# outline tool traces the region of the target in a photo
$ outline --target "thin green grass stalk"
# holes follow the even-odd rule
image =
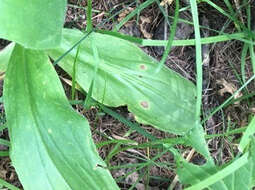
[[[113,33],[109,32],[111,31],[96,30],[93,28],[92,30],[87,33],[76,43],[53,63],[54,66],[58,64],[59,60],[60,61],[68,54],[77,46],[89,36],[93,31],[97,31],[97,32],[110,34],[130,41],[133,42],[137,43],[143,46],[166,46],[167,42],[162,40],[145,40],[124,35]],[[251,44],[255,44],[249,40],[242,39],[247,35],[244,33],[235,33],[233,34],[226,34],[219,36],[205,38],[201,40],[201,43],[204,44],[214,43],[219,42],[231,40],[233,39],[245,42]],[[173,46],[186,46],[195,45],[195,41],[194,39],[192,40],[181,40],[173,41]],[[119,11],[103,22],[99,23],[96,27],[97,28],[103,25],[110,20],[120,13],[125,9]],[[132,2],[130,5],[134,4],[136,2]],[[147,6],[143,7],[146,8],[146,7]]]
[[[5,157],[9,156],[9,151],[0,151],[0,157]]]
[[[149,186],[150,178],[150,174],[151,166],[149,165],[148,164],[147,169],[145,173],[146,174],[145,178],[146,176],[145,183],[145,189],[149,189],[150,187]]]
[[[210,139],[220,137],[227,137],[227,136],[239,134],[244,132],[247,128],[248,127],[243,127],[239,128],[227,131],[227,132],[220,134],[205,135],[206,140],[207,139]]]
[[[237,19],[235,11],[233,9],[232,4],[228,1],[230,0],[224,0],[224,1],[228,8],[230,12],[231,17],[232,15],[233,21],[236,27],[239,32],[241,31],[240,27],[238,23],[238,19]]]
[[[241,98],[232,99],[231,101],[224,105],[224,107],[225,107],[232,104],[236,102],[238,102],[246,100],[255,96],[255,92],[247,94],[246,94],[240,97]],[[246,85],[245,89],[247,87]]]
[[[104,146],[112,144],[118,144],[122,145],[122,144],[124,145],[129,144],[133,144],[138,145],[138,142],[132,140],[126,139],[128,140],[114,139],[113,140],[105,141],[100,142],[95,145],[97,146],[95,147],[100,148]]]
[[[255,73],[255,60],[254,47],[253,45],[249,45],[249,54],[250,52],[251,62],[254,75]]]
[[[142,128],[141,128],[139,124],[135,123],[132,122],[128,120],[119,114],[115,112],[111,109],[98,102],[97,102],[97,106],[104,112],[110,115],[124,124],[129,127],[133,130],[139,133],[149,139],[153,141],[158,140],[155,136],[152,135]],[[80,100],[74,100],[76,101],[71,100],[68,102],[72,105],[78,104],[83,105],[84,101]],[[95,102],[96,102],[96,101],[92,100]]]
[[[143,3],[138,6],[140,7],[138,7],[129,14],[123,19],[122,19],[120,23],[116,25],[114,31],[118,31],[121,27],[133,17],[142,10],[149,6],[150,5],[156,1],[154,0],[148,0]]]
[[[159,176],[150,176],[151,179],[156,179],[154,180],[165,182],[169,182],[169,178],[167,178]]]
[[[71,47],[62,55],[57,59],[55,60],[53,64],[54,66],[58,64],[58,62],[59,62],[67,55],[75,48],[87,38],[91,33],[95,31],[95,30],[93,27],[92,30],[87,33],[83,34],[85,35]],[[99,27],[103,25],[109,21],[124,10],[126,10],[124,9],[122,10],[121,10],[116,13],[109,18],[103,22],[99,23],[95,28]],[[129,6],[130,6],[135,3],[133,2],[134,3],[130,3]]]
[[[179,144],[188,145],[185,138],[180,137],[176,138],[169,138],[152,140],[152,141],[138,145],[136,141],[130,140],[123,140],[111,139],[108,141],[104,141],[97,144],[97,148],[100,148],[107,145],[119,143],[125,145],[134,144],[126,148],[133,148],[137,147],[138,148],[142,148],[151,147],[155,145],[169,144],[176,145],[174,144]],[[246,127],[242,127],[244,128],[241,128],[230,131],[227,133],[220,134],[206,135],[205,138],[208,139],[219,137],[236,134],[241,133],[245,131]],[[224,104],[224,107],[234,103],[238,101],[242,101],[255,96],[255,92],[250,94],[244,95],[238,99],[234,99]],[[115,118],[119,120],[125,120],[124,125],[125,123],[130,121],[124,118],[109,108],[108,109],[106,113],[107,113]],[[69,101],[71,105],[81,104],[82,106],[83,102],[84,101],[80,100],[76,100],[72,101],[73,100]],[[139,133],[140,132],[136,130],[135,126],[131,126],[133,127],[131,128]],[[141,133],[144,137],[143,132],[147,133],[148,132],[144,131]],[[135,124],[131,122],[132,123],[128,125],[133,125]],[[135,125],[140,128],[139,124]],[[111,110],[111,114],[109,114],[109,110]],[[248,84],[244,84],[243,87],[244,87]],[[153,139],[155,138],[157,137],[153,137]]]
[[[159,4],[162,3],[158,0],[155,0],[155,1],[157,4],[161,12],[166,20],[167,23],[169,27],[171,26],[170,22],[168,17],[169,17],[167,13],[164,8],[165,7],[163,7]]]
[[[190,145],[186,142],[186,138],[182,137],[179,138],[168,138],[152,141],[147,142],[145,143],[137,144],[137,142],[133,142],[129,140],[116,140],[104,141],[97,144],[97,147],[100,148],[103,146],[116,143],[120,143],[124,145],[126,145],[127,146],[120,149],[115,151],[118,152],[133,148],[139,149],[148,148],[146,147],[156,148],[160,148],[164,147],[161,145],[165,144],[174,146],[175,145],[180,144],[188,146]]]
[[[3,145],[10,147],[10,141],[3,139],[0,138],[0,144]]]
[[[125,118],[113,111],[105,106],[101,104],[98,104],[99,107],[106,113],[117,119],[124,124],[129,127],[133,130],[134,130],[151,140],[153,141],[157,139],[157,138],[152,135],[146,131],[137,124],[125,119]]]
[[[254,50],[254,46],[249,44],[249,51],[251,59],[252,69],[253,67],[253,72],[255,75],[255,57]],[[250,5],[249,3],[246,9],[247,17],[248,26],[247,26],[249,31],[251,31],[251,10]],[[252,41],[252,37],[248,38]]]
[[[142,175],[140,173],[140,175],[134,184],[132,184],[132,185],[129,189],[129,190],[133,190],[139,182],[146,174],[147,172],[148,174],[149,170],[150,169],[146,168],[146,172],[145,170]],[[147,188],[146,187],[146,189],[147,189]]]
[[[228,1],[230,0],[224,0],[224,2],[229,10],[230,14],[233,16],[235,13],[233,9],[232,4]]]
[[[110,136],[109,136],[106,134],[98,130],[95,130],[95,133],[101,136],[102,137],[103,137],[109,140],[113,140],[114,139]]]
[[[244,44],[244,45],[242,49],[241,56],[241,75],[243,83],[245,83],[246,79],[246,74],[245,69],[246,59],[249,47],[249,44],[245,43]]]
[[[231,129],[233,125],[234,128],[234,124],[232,125],[231,120],[229,117],[227,123],[227,128],[226,133],[230,133],[229,132]],[[233,146],[230,146],[231,159],[232,161],[235,157],[235,155],[234,151]],[[226,137],[226,138],[230,143],[233,142],[234,137],[229,135],[227,136]],[[223,148],[224,150],[224,146],[225,142],[223,138],[221,140],[222,142]],[[223,154],[223,151],[220,152]],[[224,163],[224,161],[221,162]]]
[[[92,107],[92,102],[94,102],[92,98],[93,89],[95,82],[98,69],[100,61],[99,57],[98,50],[94,42],[92,42],[93,55],[96,62],[96,64],[94,68],[94,72],[92,78],[91,84],[84,103],[84,108],[86,109],[90,109],[91,105]]]
[[[53,65],[55,66],[56,65],[66,56],[74,49],[88,37],[93,31],[94,30],[91,31],[87,33],[77,42],[68,50],[56,60],[54,61]]]
[[[243,77],[241,73],[241,76],[239,75],[234,65],[228,60],[229,65],[230,65],[233,70],[234,74],[235,75],[237,79],[240,83],[242,85],[246,82],[243,81]],[[249,93],[247,86],[245,89],[244,89],[247,94]]]
[[[126,164],[122,165],[114,166],[107,167],[107,169],[111,170],[115,170],[125,168],[135,168],[140,166],[144,166],[144,163],[135,163],[133,164]],[[148,162],[153,162],[156,166],[158,166],[162,168],[165,168],[169,170],[173,170],[174,165],[169,163],[161,162],[157,162],[149,160],[151,161]],[[149,161],[145,161],[147,162]]]
[[[86,31],[88,32],[92,31],[93,27],[92,22],[92,0],[88,0],[87,3],[88,4],[87,11],[87,15],[86,13],[87,19],[86,18],[87,23],[87,26]]]
[[[165,62],[167,59],[169,53],[171,49],[173,41],[175,36],[177,24],[179,16],[179,0],[174,1],[177,3],[175,3],[176,5],[174,19],[172,26],[170,27],[171,29],[170,35],[168,41],[167,45],[162,57],[156,70],[156,73],[158,73],[161,69],[165,63]]]
[[[140,11],[138,11],[136,19],[136,24],[139,25],[139,23]],[[135,0],[136,4],[136,7],[139,7],[140,1],[139,0]]]
[[[144,143],[137,145],[129,145],[125,147],[123,147],[113,152],[108,156],[111,158],[121,152],[125,151],[129,149],[141,149],[149,147],[151,148],[155,148],[159,149],[166,148],[168,149],[170,146],[174,146],[175,145],[180,144],[188,146],[190,146],[185,140],[180,138],[181,139],[162,139],[158,141],[155,141]]]
[[[86,7],[81,6],[72,4],[67,4],[67,6],[73,8],[77,8],[82,9],[86,11],[88,10],[88,6]],[[92,9],[92,14],[94,12],[95,13],[99,13],[103,12],[100,10]],[[105,11],[106,15],[110,14],[107,12],[106,12]]]
[[[197,5],[196,1],[192,0],[190,0],[191,9],[194,26],[195,34],[195,38],[196,56],[196,69],[197,73],[196,80],[197,90],[196,109],[196,118],[199,122],[200,120],[201,109],[202,99],[202,81],[203,77],[202,70],[202,55],[201,44],[201,40],[199,24],[198,16]]]
[[[131,42],[138,44],[142,46],[166,46],[168,42],[169,41],[163,40],[156,40],[144,39],[138,38],[123,34],[111,31],[101,30],[97,30],[97,32],[114,36]],[[236,40],[246,42],[250,44],[254,44],[255,46],[255,43],[250,40],[243,39],[247,36],[246,35],[245,33],[234,33],[232,34],[226,34],[215,36],[208,37],[204,38],[201,38],[201,45],[214,43],[227,41],[232,40]],[[196,40],[194,39],[189,39],[185,40],[173,40],[173,42],[172,46],[193,46],[196,44]]]
[[[118,11],[111,16],[109,18],[102,22],[97,25],[96,28],[102,26],[106,23],[110,21],[110,20],[114,20],[114,16],[115,17],[121,13],[126,10],[137,2],[134,1],[132,2],[126,6],[122,9]],[[108,12],[112,13],[115,9],[116,8],[113,8]]]
[[[1,125],[0,128],[0,132],[4,130],[5,129],[7,129],[7,125],[5,124],[3,125]]]
[[[237,16],[240,12],[242,8],[249,4],[250,3],[246,2],[241,5],[240,4],[240,9],[232,12],[232,14],[230,15],[225,11],[217,5],[211,1],[209,0],[202,0],[202,1],[207,3],[217,10],[224,15],[234,22],[235,25],[238,30],[239,31],[243,30],[244,31],[250,35],[252,35],[252,33],[248,30],[247,29],[244,24],[237,19]],[[227,0],[223,0],[225,1]]]
[[[247,3],[246,9],[247,19],[247,26],[248,30],[251,30],[251,6],[249,2],[246,1],[248,0],[245,0],[245,3]]]
[[[10,190],[20,190],[20,189],[13,185],[0,178],[0,184],[5,187],[6,187]]]
[[[114,166],[107,167],[107,169],[112,170],[116,170],[124,168],[135,168],[140,166],[144,166],[144,163],[135,163],[133,164],[126,164],[122,165]]]
[[[122,144],[123,143],[117,143],[115,147],[114,145],[114,148],[110,151],[108,155],[105,159],[106,164],[109,166],[110,165],[110,161],[111,157],[110,155],[111,155],[116,151],[119,149]],[[129,136],[132,130],[130,130],[123,136],[125,137]],[[133,144],[138,145],[138,143],[136,142]]]
[[[140,161],[147,162],[148,160],[149,159],[145,157],[147,156],[142,155],[144,156],[142,156],[138,154],[138,155],[132,153],[128,153],[127,151],[127,153],[129,157],[137,159],[139,163]]]
[[[210,28],[207,26],[200,25],[200,27],[199,25],[200,29],[206,29],[206,30],[220,34],[225,34],[221,31],[220,31]],[[178,24],[179,22],[182,23],[186,23],[184,24],[192,25],[193,27],[193,23],[194,22],[190,21],[180,18],[178,18]],[[169,19],[173,19],[174,17],[173,16],[169,16]],[[179,9],[179,12],[181,12],[181,9]]]
[[[132,171],[129,172],[123,176],[120,177],[115,180],[118,182],[125,178],[131,174],[142,169],[143,168],[151,164],[158,159],[168,151],[168,150],[169,149],[165,150],[162,152],[161,152],[154,157],[150,160],[149,160],[141,166]]]
[[[202,2],[205,2],[210,5],[214,8],[219,12],[225,16],[233,21],[234,21],[234,20],[231,15],[230,15],[224,10],[220,7],[211,1],[209,0],[202,0]]]
[[[80,49],[80,45],[78,45],[78,46],[75,57],[73,65],[72,80],[72,84],[71,95],[73,101],[75,98],[75,94],[76,80],[77,64],[77,60],[79,53]]]

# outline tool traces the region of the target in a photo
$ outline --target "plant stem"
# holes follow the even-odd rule
[[[87,20],[87,26],[86,31],[88,32],[92,31],[93,27],[92,22],[92,0],[88,0],[87,13],[86,12]]]

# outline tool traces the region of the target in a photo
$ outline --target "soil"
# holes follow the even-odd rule
[[[242,86],[236,75],[240,76],[240,62],[242,43],[238,41],[231,41],[203,46],[203,57],[207,56],[208,60],[203,67],[204,74],[203,93],[203,115],[201,119],[205,118],[214,108],[218,106],[231,96],[235,90]],[[169,34],[169,27],[165,22],[164,18],[156,4],[148,7],[140,13],[138,21],[136,16],[120,29],[121,33],[137,37],[157,39],[165,39]],[[204,124],[204,128],[207,134],[221,134],[229,130],[245,126],[249,121],[250,116],[254,109],[254,105],[249,101],[241,101],[226,107],[214,115]],[[80,107],[75,105],[75,108],[89,120],[95,143],[106,140],[105,135],[122,139],[128,131],[130,129],[119,121],[95,108],[87,111]],[[131,6],[132,1],[126,0],[97,0],[93,2],[93,8],[97,11],[93,15],[93,22],[94,26],[106,20],[109,13],[113,14],[126,7],[128,7],[125,13],[117,15],[109,22],[100,27],[111,31],[117,23],[137,6],[134,2]],[[195,50],[193,46],[188,46],[184,47],[174,47],[169,54],[166,65],[188,79],[195,83],[196,79],[195,60]],[[136,189],[144,190],[146,183],[151,189],[166,190],[176,175],[174,171],[173,163],[174,163],[173,157],[170,153],[166,153],[156,161],[170,163],[171,167],[165,168],[154,166],[150,168],[149,172],[151,177],[150,180],[142,178],[137,185]],[[208,141],[209,146],[211,153],[217,164],[221,165],[232,159],[238,152],[234,142],[241,136],[234,135],[229,138],[214,138]],[[122,152],[112,158],[108,163],[112,166],[134,163],[141,163],[143,158],[148,156],[152,157],[158,154],[158,149],[138,149],[134,149]],[[87,1],[69,0],[69,4],[66,18],[65,27],[72,28],[76,28],[84,30],[86,26],[86,11],[82,8],[74,8],[78,5],[85,7]],[[222,30],[227,22],[226,18],[218,12],[205,4],[201,3],[199,6],[200,23],[209,28],[216,30]],[[0,177],[17,186],[21,187],[14,170],[11,166],[9,158],[0,158]],[[178,24],[177,33],[175,39],[183,39],[194,38],[193,26],[182,23]],[[119,186],[123,189],[127,189],[135,182],[139,175],[146,171],[138,171],[119,182]],[[147,47],[142,49],[157,60],[161,60],[164,48],[159,48]],[[141,126],[148,132],[159,138],[173,137],[173,135],[165,133],[148,126]],[[138,133],[134,132],[127,138],[144,144],[148,140]],[[115,111],[132,121],[134,117],[128,112],[126,107],[115,108]],[[105,160],[114,146],[109,145],[104,147],[99,150],[100,156]],[[120,169],[112,171],[113,178],[117,178],[128,173],[131,169]],[[190,161],[196,164],[202,164],[204,160],[199,154],[194,153]],[[204,37],[218,35],[212,30],[202,29],[201,33]],[[229,24],[224,30],[225,33],[231,33],[236,30],[234,24]],[[5,123],[3,105],[0,103],[0,124]],[[248,79],[252,74],[252,69],[249,65],[249,59],[247,59],[246,76]],[[186,147],[178,146],[178,148],[185,156],[192,150]],[[56,66],[57,71],[62,78],[68,78],[68,74]],[[187,20],[192,20],[190,14],[186,11],[181,13],[181,17]],[[70,97],[71,88],[63,82],[67,96]],[[8,134],[5,129],[0,137],[8,140]],[[0,40],[0,49],[7,45],[8,41]],[[168,8],[168,12],[173,16],[174,4]],[[250,92],[254,91],[254,82],[248,86]],[[182,187],[178,182],[174,189],[182,189]],[[217,2],[221,7],[225,8],[224,2]],[[182,6],[186,6],[186,0],[181,1]],[[83,99],[84,95],[78,94],[78,99]],[[7,148],[0,146],[0,150]]]

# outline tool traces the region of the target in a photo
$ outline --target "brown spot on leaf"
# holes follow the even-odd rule
[[[148,109],[149,107],[149,103],[147,101],[144,101],[140,102],[140,104],[143,108]]]
[[[141,71],[142,70],[146,70],[147,69],[146,65],[142,64],[140,66]]]

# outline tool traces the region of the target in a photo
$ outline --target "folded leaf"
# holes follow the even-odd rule
[[[56,47],[60,42],[61,38],[61,34],[64,21],[66,6],[66,0],[4,0],[0,0],[0,38],[2,38],[19,43],[28,48],[43,49]]]
[[[7,122],[10,134],[11,146],[10,156],[13,164],[23,185],[26,190],[57,190],[112,189],[119,189],[108,171],[104,168],[105,164],[98,155],[97,151],[92,139],[88,122],[84,118],[74,111],[69,104],[57,75],[48,58],[43,52],[25,49],[18,45],[16,45],[11,56],[4,83],[4,104],[6,112]]]
[[[15,44],[13,43],[10,44],[4,48],[5,49],[0,50],[0,72],[5,72],[7,68],[8,63],[10,58]]]
[[[83,89],[88,92],[92,80],[94,76],[94,67],[97,63],[93,55],[92,42],[98,50],[99,62],[97,74],[94,83],[92,97],[103,104],[114,107],[127,105],[130,112],[133,112],[138,122],[152,125],[161,130],[178,134],[184,134],[195,126],[195,98],[196,94],[195,87],[191,82],[185,79],[175,72],[165,67],[164,67],[156,74],[157,62],[146,54],[139,48],[130,42],[109,35],[93,33],[80,44],[80,52],[77,59],[77,63],[76,80]],[[63,39],[60,48],[48,51],[49,55],[54,59],[58,58],[63,54],[85,35],[81,31],[66,29],[63,32]],[[76,50],[73,50],[58,63],[66,72],[72,75],[72,68],[76,53]]]

